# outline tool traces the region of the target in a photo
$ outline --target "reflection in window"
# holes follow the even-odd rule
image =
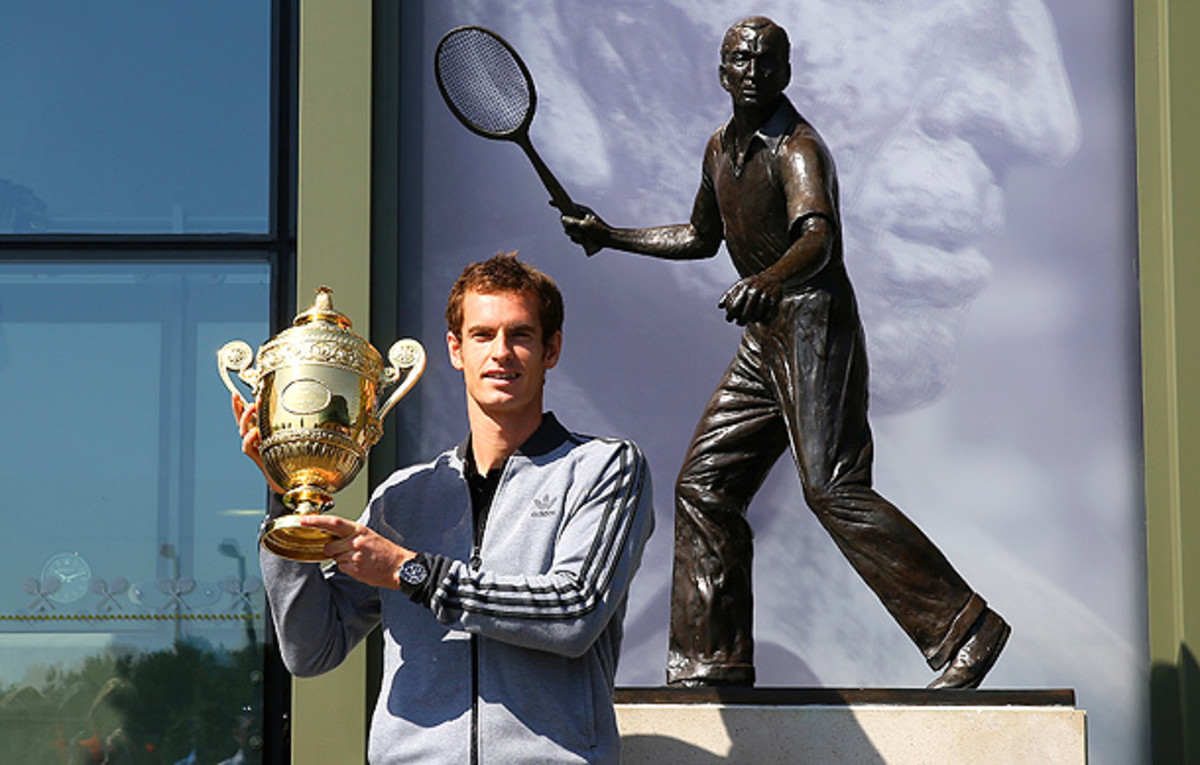
[[[254,761],[261,739],[264,597],[257,564],[256,532],[264,497],[261,477],[240,452],[226,390],[216,374],[216,350],[230,338],[260,343],[268,337],[269,271],[267,264],[61,264],[0,262],[0,401],[5,402],[0,465],[4,465],[5,491],[0,497],[9,545],[0,567],[0,740],[9,762],[101,762],[105,751],[128,754],[132,761],[174,763],[194,753],[203,762],[220,762],[241,749]]]
[[[69,3],[22,2],[5,4],[0,31],[0,189],[0,234],[73,233],[163,234],[168,233],[268,233],[271,180],[271,0],[208,0],[190,3],[131,0]]]

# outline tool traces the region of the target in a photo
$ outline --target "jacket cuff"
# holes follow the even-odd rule
[[[445,577],[448,572],[451,560],[441,555],[432,555],[425,553],[417,553],[417,558],[429,570],[429,575],[424,583],[410,595],[410,600],[426,607],[431,607],[432,599],[440,583]]]

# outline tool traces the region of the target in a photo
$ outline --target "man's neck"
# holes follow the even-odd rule
[[[740,154],[744,153],[750,141],[756,132],[766,124],[779,107],[783,97],[782,95],[767,106],[740,106],[734,103],[731,124],[733,131],[733,137]]]
[[[473,405],[469,405],[468,417],[471,434],[472,451],[478,473],[485,475],[493,468],[499,465],[531,437],[541,424],[542,416],[540,405],[536,413],[519,413],[491,415]]]

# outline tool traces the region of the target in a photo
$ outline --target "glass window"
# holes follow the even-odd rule
[[[214,0],[166,3],[155,0],[49,3],[36,0],[6,2],[0,32],[0,190],[0,233],[266,233],[270,216],[271,58],[271,3],[267,0]]]
[[[256,532],[265,496],[261,477],[240,452],[229,409],[229,395],[216,373],[216,351],[231,338],[257,345],[268,339],[271,274],[266,260],[254,263],[78,263],[0,262],[0,401],[6,402],[0,453],[7,488],[0,501],[10,543],[0,567],[0,731],[6,762],[83,762],[107,750],[129,754],[134,762],[221,761],[241,748],[253,759],[262,740],[264,598],[256,557]]]

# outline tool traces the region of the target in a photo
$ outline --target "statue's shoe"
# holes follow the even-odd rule
[[[1004,647],[1012,628],[1001,617],[989,609],[982,614],[970,631],[966,640],[953,659],[939,677],[929,684],[929,689],[968,689],[978,687],[986,675],[991,670]]]

